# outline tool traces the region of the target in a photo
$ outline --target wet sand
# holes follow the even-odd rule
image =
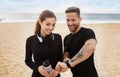
[[[0,23],[0,77],[30,77],[31,75],[32,70],[28,67],[26,66],[24,62],[25,54],[25,44],[26,38],[33,34],[34,34],[35,23],[33,22],[16,22],[12,23]],[[95,34],[96,34],[97,42],[98,42],[96,47],[95,54],[95,58],[94,56],[95,61],[95,65],[99,75],[99,77],[120,77],[120,40],[120,24],[116,24],[110,23],[112,24],[83,24],[80,26],[88,27],[94,30]],[[54,32],[57,33],[61,34],[63,38],[65,38],[63,37],[70,32],[68,30],[66,24],[57,23]],[[73,77],[69,69],[67,72],[63,73],[61,73],[62,77]]]

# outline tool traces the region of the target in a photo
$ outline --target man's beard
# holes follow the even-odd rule
[[[79,25],[77,24],[73,30],[70,32],[76,32],[77,28],[78,30]]]

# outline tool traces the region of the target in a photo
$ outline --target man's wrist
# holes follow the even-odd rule
[[[69,60],[66,60],[65,62],[68,68],[72,68],[69,62]]]

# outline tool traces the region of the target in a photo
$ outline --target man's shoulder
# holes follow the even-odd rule
[[[68,39],[69,37],[70,39],[71,33],[70,33],[68,34],[64,37],[64,41]]]
[[[65,38],[72,36],[71,35],[71,33],[70,33],[66,35]]]
[[[94,33],[93,29],[89,28],[82,27],[82,31],[86,34],[87,33]]]
[[[85,31],[93,31],[91,28],[87,28],[83,27],[81,29]]]

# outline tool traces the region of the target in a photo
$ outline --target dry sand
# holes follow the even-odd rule
[[[0,23],[0,77],[29,77],[31,76],[31,72],[32,70],[26,66],[24,62],[25,54],[25,42],[26,38],[33,34],[34,32],[35,23],[31,22],[16,22],[12,23]],[[100,77],[120,77],[120,40],[120,24],[82,24],[82,26],[92,28],[95,32],[97,39],[98,42],[97,45],[95,53],[95,58],[94,56],[95,62],[95,63],[99,76]],[[56,28],[55,28],[54,32],[59,33],[64,37],[69,32],[67,28],[66,24],[62,24],[58,23],[60,24],[56,24]],[[61,74],[62,76],[63,77],[73,77],[69,69],[67,72]]]

